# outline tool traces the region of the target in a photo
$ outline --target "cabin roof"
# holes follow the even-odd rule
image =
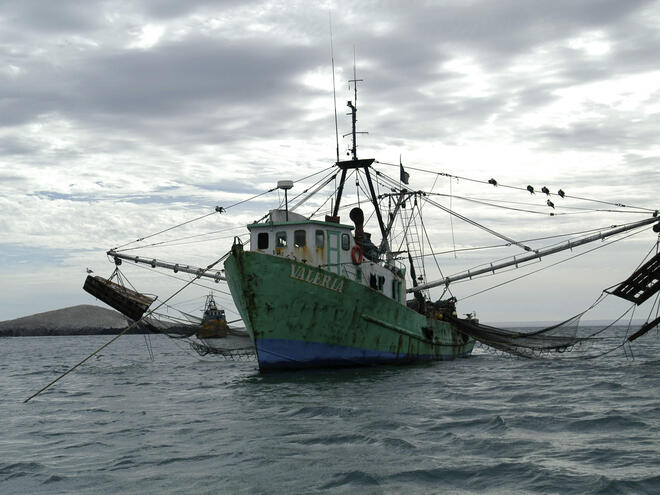
[[[291,220],[288,222],[276,222],[254,223],[247,225],[248,230],[251,230],[255,228],[269,228],[279,226],[310,225],[317,225],[329,228],[338,229],[346,229],[350,230],[354,229],[354,226],[338,223],[315,220],[306,219],[304,220]]]

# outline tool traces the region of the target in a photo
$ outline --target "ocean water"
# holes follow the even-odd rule
[[[596,360],[575,359],[544,361],[505,357],[478,349],[472,358],[410,366],[259,374],[255,362],[236,362],[198,357],[182,343],[159,336],[150,337],[154,355],[152,362],[143,336],[125,336],[26,405],[22,401],[108,340],[108,336],[8,338],[0,340],[0,494],[77,493],[81,494],[150,493],[306,494],[310,493],[363,494],[481,494],[660,493],[660,344],[656,330],[636,341],[634,360],[620,351]],[[612,339],[596,344],[606,349]]]

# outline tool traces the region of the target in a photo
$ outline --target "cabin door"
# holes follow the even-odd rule
[[[327,231],[327,266],[328,270],[340,275],[340,232],[336,231]]]

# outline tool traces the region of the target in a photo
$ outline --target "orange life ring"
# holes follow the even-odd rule
[[[360,265],[362,263],[363,259],[363,253],[362,248],[358,245],[354,245],[351,251],[352,264],[356,265]]]

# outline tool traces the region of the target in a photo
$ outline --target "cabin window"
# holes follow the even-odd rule
[[[383,291],[384,283],[385,281],[385,277],[383,276],[378,276],[378,289],[379,291]]]
[[[299,248],[304,247],[306,244],[306,231],[304,230],[295,230],[294,233],[294,247]]]
[[[323,248],[324,246],[324,231],[322,230],[316,230],[315,233],[315,244],[317,248]]]
[[[341,246],[343,250],[348,251],[350,246],[350,242],[349,235],[345,233],[343,233],[341,237]]]
[[[401,282],[396,279],[392,279],[392,298],[395,300],[399,301],[401,298]]]
[[[263,250],[267,249],[268,247],[269,236],[268,233],[264,232],[258,234],[257,243],[257,248]]]
[[[277,248],[286,248],[287,244],[287,234],[285,231],[281,231],[276,233],[276,237],[275,246]]]

